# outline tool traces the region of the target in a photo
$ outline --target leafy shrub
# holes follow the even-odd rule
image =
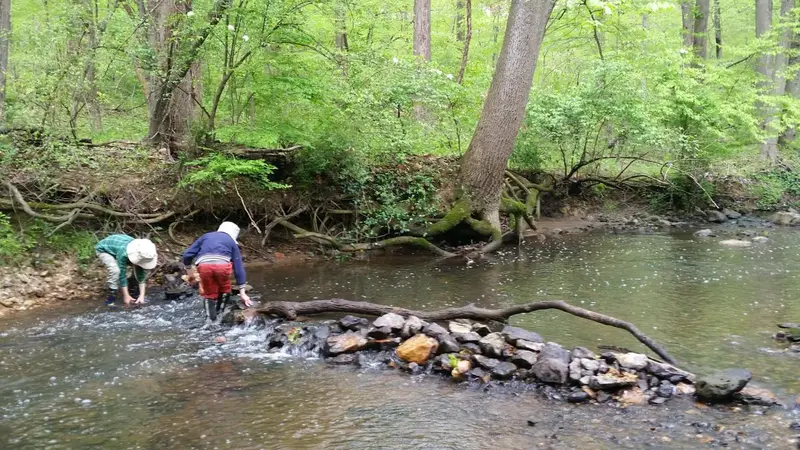
[[[218,153],[188,162],[185,164],[191,171],[180,180],[179,187],[187,188],[191,187],[209,193],[221,193],[226,192],[226,187],[228,182],[237,178],[249,179],[265,190],[270,190],[287,188],[287,185],[270,181],[269,176],[275,171],[276,167],[262,160],[242,160]]]

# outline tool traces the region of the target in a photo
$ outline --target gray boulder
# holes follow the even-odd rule
[[[486,369],[491,370],[498,366],[501,361],[496,359],[487,357],[480,355],[473,355],[472,358],[476,363],[478,365]]]
[[[539,343],[543,343],[544,341],[540,335],[534,332],[529,331],[521,328],[510,326],[505,326],[501,332],[506,338],[506,339],[510,344],[515,345],[517,341],[521,339],[530,342]]]
[[[737,219],[741,218],[742,215],[738,212],[728,208],[723,208],[722,213],[729,219]]]
[[[541,351],[537,360],[532,366],[531,373],[542,382],[566,384],[569,374],[569,363],[570,361],[569,352],[557,344],[551,343],[547,343]]]
[[[536,362],[538,358],[538,354],[530,351],[518,349],[511,358],[511,362],[515,364],[516,366],[521,368],[528,369]]]
[[[491,333],[491,329],[486,324],[480,323],[474,323],[472,326],[472,331],[473,331],[477,333],[481,336],[485,336]]]
[[[582,359],[582,358],[595,359],[598,357],[595,353],[584,347],[574,347],[572,351],[572,357]]]
[[[578,382],[582,376],[581,363],[580,359],[573,359],[569,364],[569,377],[571,381]]]
[[[471,332],[472,330],[471,325],[459,322],[451,321],[448,324],[448,328],[450,332],[455,334],[458,333],[462,334]]]
[[[742,369],[729,369],[711,375],[698,378],[695,384],[697,396],[704,400],[713,402],[730,400],[734,394],[742,390],[752,378],[752,374],[748,370]]]
[[[499,333],[490,333],[482,338],[479,342],[479,346],[484,354],[491,357],[501,357],[503,354],[503,350],[505,346],[505,338]]]
[[[517,366],[512,363],[503,361],[496,365],[492,370],[493,375],[499,378],[505,379],[511,377],[513,373],[517,370]]]
[[[610,391],[619,389],[625,387],[633,386],[637,384],[638,380],[637,376],[629,376],[623,377],[613,376],[606,374],[589,377],[586,383],[590,387],[594,389]]]
[[[438,351],[441,353],[456,353],[460,351],[460,346],[456,340],[452,336],[448,335],[440,335],[436,338],[439,343]]]
[[[581,365],[585,370],[587,370],[593,372],[597,372],[600,367],[600,362],[594,359],[582,358],[580,359]]]
[[[713,237],[717,235],[710,229],[702,229],[695,232],[694,231],[694,236],[701,237]]]
[[[415,316],[410,316],[405,320],[402,331],[403,336],[408,337],[412,336],[418,333],[422,330],[423,326],[422,320]]]
[[[647,367],[647,372],[661,379],[667,379],[673,382],[685,380],[693,382],[696,376],[688,372],[684,371],[666,363],[660,363],[649,359]]]
[[[368,325],[368,319],[360,317],[356,317],[351,315],[346,315],[339,320],[339,322],[343,328],[355,331]]]
[[[616,354],[616,359],[620,366],[626,368],[637,370],[641,370],[645,369],[648,365],[648,358],[645,354],[631,353],[626,353],[622,354]]]
[[[375,328],[380,328],[387,327],[395,331],[399,331],[403,329],[405,322],[404,318],[398,314],[394,313],[388,313],[378,318],[372,323]]]
[[[480,335],[474,332],[469,332],[467,333],[454,333],[454,337],[460,342],[465,343],[478,343],[482,337]]]
[[[421,330],[427,335],[436,338],[441,335],[449,335],[449,333],[446,329],[439,325],[435,323],[430,323]]]

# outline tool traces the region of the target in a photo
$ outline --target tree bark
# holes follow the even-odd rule
[[[710,4],[709,0],[696,0],[696,3],[694,13],[693,36],[693,41],[692,46],[694,55],[696,59],[703,60],[707,59],[707,47],[708,23],[710,8]]]
[[[6,122],[6,109],[5,104],[7,83],[7,79],[9,52],[9,40],[11,32],[11,0],[0,0],[0,125],[5,126]]]
[[[466,33],[463,39],[464,44],[460,68],[457,78],[457,83],[462,84],[468,60],[469,49],[472,35],[471,10],[471,0],[465,0],[466,31]]]
[[[508,160],[513,150],[529,97],[538,56],[547,23],[554,6],[553,0],[512,0],[504,40],[490,88],[472,140],[461,162],[459,181],[462,197],[468,201],[470,214],[488,222],[499,231],[499,209],[504,176]]]
[[[765,53],[760,56],[757,65],[757,69],[762,78],[760,85],[763,92],[778,96],[783,95],[786,85],[781,75],[786,62],[786,56],[784,51],[780,51],[773,55]],[[774,129],[778,122],[777,111],[775,107],[767,103],[760,105],[764,118],[761,124],[761,129],[765,136],[760,153],[762,158],[771,161],[778,160],[778,132]],[[760,38],[770,31],[772,27],[773,5],[771,0],[755,0],[756,12],[756,37]],[[781,21],[793,7],[793,0],[781,0]],[[787,49],[789,45],[789,29],[781,34],[779,45],[782,49]]]
[[[455,7],[455,19],[454,24],[456,40],[459,42],[463,42],[465,38],[465,32],[464,27],[465,13],[463,12],[465,8],[465,0],[456,0]]]
[[[694,18],[692,12],[692,4],[688,1],[681,1],[682,28],[683,42],[683,47],[692,49],[694,40]]]
[[[431,57],[431,0],[414,0],[414,23],[413,46],[413,55],[420,56],[426,61],[430,61]]]
[[[348,51],[349,47],[348,43],[346,21],[346,12],[345,5],[340,0],[334,5],[335,23],[335,44],[337,49],[343,52]]]
[[[715,54],[717,59],[722,59],[722,32],[721,23],[720,0],[714,0],[714,9],[713,22],[715,33]]]
[[[389,313],[394,313],[404,316],[414,316],[427,321],[438,321],[458,319],[488,320],[506,323],[511,316],[542,310],[555,309],[592,321],[625,330],[670,364],[676,365],[677,361],[662,347],[643,333],[634,324],[569,304],[563,301],[544,301],[512,306],[501,309],[486,309],[470,304],[465,306],[434,311],[417,311],[372,303],[351,301],[340,299],[330,299],[301,302],[275,301],[265,303],[257,308],[257,312],[268,315],[273,315],[293,321],[297,316],[327,313],[345,313],[378,316]]]

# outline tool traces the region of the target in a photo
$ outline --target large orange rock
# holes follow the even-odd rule
[[[438,347],[438,341],[435,339],[422,334],[418,334],[403,342],[396,350],[397,356],[403,360],[409,362],[413,362],[421,365],[427,362],[427,360],[435,354]]]

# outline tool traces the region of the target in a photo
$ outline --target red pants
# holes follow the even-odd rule
[[[198,266],[198,271],[200,279],[201,290],[201,294],[204,298],[212,300],[217,300],[220,294],[226,294],[231,293],[232,289],[230,279],[232,272],[232,263],[222,263],[220,264],[202,264]]]

